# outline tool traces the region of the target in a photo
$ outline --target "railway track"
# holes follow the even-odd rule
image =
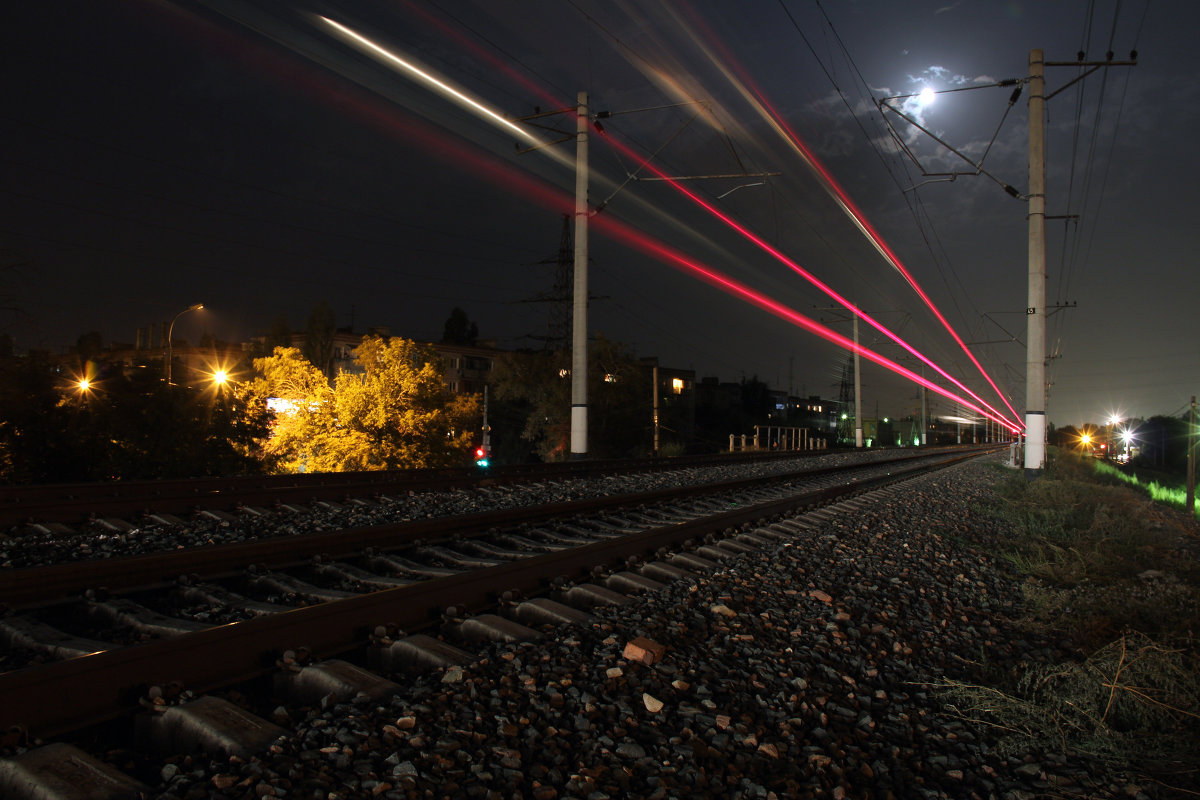
[[[473,468],[302,474],[13,486],[0,486],[0,530],[25,526],[52,526],[57,532],[107,518],[127,519],[156,514],[186,514],[202,509],[214,512],[234,512],[247,506],[273,508],[283,505],[377,497],[381,495],[474,488],[483,485],[499,485],[534,480],[557,480],[623,472],[652,472],[702,466],[815,457],[827,452],[814,450],[770,453],[734,453],[661,459],[647,458],[601,461],[595,460],[500,466],[483,471]]]
[[[471,657],[462,647],[472,640],[515,640],[536,637],[545,625],[582,620],[592,605],[629,602],[630,596],[716,567],[723,559],[801,532],[804,524],[787,518],[979,454],[960,451],[775,475],[769,482],[745,480],[423,521],[317,533],[131,558],[5,572],[0,599],[11,610],[0,622],[0,639],[39,662],[0,674],[0,731],[8,730],[7,746],[21,746],[125,718],[145,706],[163,711],[190,705],[179,700],[266,678],[292,687],[302,703],[328,694],[387,693],[391,684],[349,665],[368,665],[389,676],[428,666],[448,667]],[[198,721],[181,711],[166,736],[183,748],[228,747],[248,730],[272,730],[253,721],[228,732],[221,727],[239,714],[222,706],[225,723]]]

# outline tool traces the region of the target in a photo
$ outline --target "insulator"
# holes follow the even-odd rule
[[[1114,54],[1111,50],[1106,52],[1106,60],[1110,61],[1113,60]]]
[[[1081,62],[1085,59],[1085,52],[1081,50],[1077,52],[1077,60]]]
[[[1135,49],[1130,51],[1130,60],[1136,60],[1138,56],[1138,51]]]
[[[1011,105],[1016,103],[1022,92],[1022,86],[1017,86],[1012,93],[1010,97],[1009,104]]]

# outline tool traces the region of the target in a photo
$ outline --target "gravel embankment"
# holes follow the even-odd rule
[[[1050,753],[1000,754],[990,729],[972,727],[949,714],[931,686],[946,679],[978,681],[985,670],[1010,670],[1023,661],[1051,658],[1055,645],[1021,640],[1008,621],[1018,615],[1019,583],[1007,567],[971,545],[1006,533],[976,511],[998,476],[994,469],[974,461],[910,483],[900,503],[836,518],[786,544],[737,558],[692,583],[680,581],[636,605],[595,611],[591,624],[557,629],[543,643],[489,647],[475,664],[411,679],[402,693],[383,706],[345,704],[314,710],[286,724],[294,731],[261,758],[243,763],[192,758],[163,766],[159,798],[538,798],[909,798],[1147,797],[1136,788],[1088,763]],[[626,656],[628,643],[642,636],[665,648],[661,660],[648,664]]]
[[[155,553],[176,549],[209,546],[353,527],[401,523],[432,518],[543,505],[780,474],[795,471],[871,461],[894,456],[894,450],[857,453],[836,453],[777,461],[672,470],[504,485],[467,490],[413,493],[372,504],[323,507],[317,504],[301,512],[271,511],[260,514],[244,512],[232,519],[198,513],[177,524],[164,524],[150,520],[134,521],[132,530],[117,532],[100,521],[89,523],[70,535],[33,531],[26,527],[0,531],[0,568],[21,568]]]

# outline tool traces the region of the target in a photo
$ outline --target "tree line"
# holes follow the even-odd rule
[[[446,385],[441,358],[432,347],[399,337],[366,336],[355,350],[354,369],[332,374],[332,317],[315,310],[301,348],[292,347],[285,322],[279,322],[225,383],[169,385],[157,360],[134,366],[104,364],[98,334],[80,336],[78,371],[64,370],[59,360],[41,352],[22,357],[0,354],[0,483],[35,483],[194,477],[283,472],[373,470],[466,466],[483,432],[482,396],[451,394]],[[492,369],[489,415],[492,449],[500,462],[565,459],[569,450],[570,353],[532,351],[499,355]],[[619,457],[648,453],[652,442],[649,373],[629,348],[599,335],[591,346],[589,425],[594,457]],[[447,321],[444,338],[451,343],[474,344],[479,331],[458,308]]]

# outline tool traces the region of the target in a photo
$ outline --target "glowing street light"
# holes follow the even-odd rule
[[[203,309],[204,305],[200,302],[192,305],[175,315],[170,324],[167,337],[166,370],[166,383],[171,386],[172,376],[172,341],[173,327],[177,319],[184,314],[193,311]]]

